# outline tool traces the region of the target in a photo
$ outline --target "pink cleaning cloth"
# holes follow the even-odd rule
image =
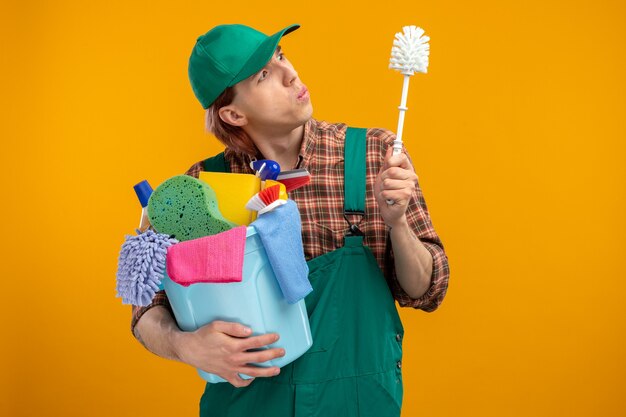
[[[171,280],[185,287],[197,283],[218,283],[241,282],[242,276],[246,235],[246,226],[241,226],[213,235],[182,242],[168,247],[166,259],[167,273]]]

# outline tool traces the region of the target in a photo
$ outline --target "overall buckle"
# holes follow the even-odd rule
[[[349,226],[349,229],[345,236],[364,236],[363,232],[358,228],[357,224],[355,224],[351,223],[347,216],[347,214],[355,215],[359,215],[361,216],[361,220],[359,220],[359,224],[365,216],[365,211],[350,211],[346,210],[343,214],[344,219],[345,219]]]

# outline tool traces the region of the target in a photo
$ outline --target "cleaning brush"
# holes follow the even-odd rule
[[[260,191],[252,197],[250,199],[246,205],[246,209],[258,211],[259,216],[277,207],[286,203],[286,200],[280,199],[281,189],[280,185],[274,185]]]
[[[414,26],[404,26],[402,32],[396,33],[392,48],[389,68],[394,69],[400,72],[404,75],[404,79],[398,124],[396,139],[393,145],[394,149],[393,154],[396,155],[400,153],[402,149],[402,137],[405,111],[409,109],[406,106],[410,77],[416,72],[426,73],[429,61],[429,36],[424,36],[424,29]]]
[[[311,174],[305,169],[301,168],[296,170],[284,171],[277,176],[276,180],[284,184],[288,193],[294,190],[302,187],[310,183],[311,179]]]
[[[268,188],[274,186],[278,186],[280,191],[279,192],[279,198],[283,200],[287,200],[289,198],[288,197],[285,185],[283,183],[273,180],[268,180],[270,179],[263,181],[261,185],[262,189]]]
[[[394,38],[389,67],[400,72],[404,75],[404,80],[401,99],[401,103],[399,107],[399,112],[398,127],[396,133],[396,138],[393,144],[393,155],[397,155],[401,153],[402,149],[402,137],[405,111],[408,110],[406,104],[409,86],[409,79],[416,72],[427,73],[427,69],[429,62],[429,37],[424,35],[424,29],[413,25],[403,27],[403,32],[396,33]],[[394,200],[387,200],[388,204],[392,205]]]

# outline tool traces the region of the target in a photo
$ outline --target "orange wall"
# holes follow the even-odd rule
[[[130,310],[114,297],[116,262],[124,234],[134,232],[140,213],[131,186],[145,178],[155,185],[220,149],[216,140],[203,134],[203,113],[187,82],[187,59],[196,37],[219,23],[246,23],[269,33],[295,22],[303,26],[281,44],[309,87],[318,119],[395,129],[403,77],[386,68],[393,34],[407,24],[421,25],[432,38],[430,73],[412,78],[404,134],[435,225],[448,252],[452,274],[448,297],[438,312],[402,311],[406,336],[404,416],[623,416],[626,410],[625,261],[625,196],[626,82],[624,3],[616,1],[436,2],[291,2],[206,2],[125,1],[91,2],[65,0],[53,2],[3,2],[0,8],[0,37],[2,44],[0,109],[3,285],[0,390],[0,416],[193,416],[203,385],[193,369],[152,356],[133,340],[128,329]]]

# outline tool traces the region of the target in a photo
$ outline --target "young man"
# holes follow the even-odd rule
[[[314,345],[301,358],[283,368],[250,366],[285,355],[282,349],[266,348],[280,338],[277,334],[252,335],[255,330],[237,323],[213,322],[193,332],[179,331],[163,292],[158,294],[150,306],[133,309],[132,333],[152,352],[223,377],[231,384],[208,384],[200,404],[201,416],[399,416],[402,398],[401,362],[403,329],[394,303],[433,312],[440,305],[448,287],[449,266],[442,244],[433,227],[408,154],[392,156],[393,133],[383,129],[351,130],[344,124],[331,124],[313,119],[309,92],[278,44],[281,38],[300,26],[292,25],[269,37],[242,24],[217,26],[197,40],[189,60],[189,75],[194,93],[206,110],[206,127],[226,146],[224,158],[231,172],[252,173],[248,163],[256,158],[276,160],[283,170],[306,167],[312,175],[312,183],[289,193],[301,212],[303,245],[313,291],[306,299]],[[196,176],[206,165],[203,160],[193,165],[186,174]],[[239,372],[256,378],[243,381]],[[419,352],[426,359],[428,352]]]

